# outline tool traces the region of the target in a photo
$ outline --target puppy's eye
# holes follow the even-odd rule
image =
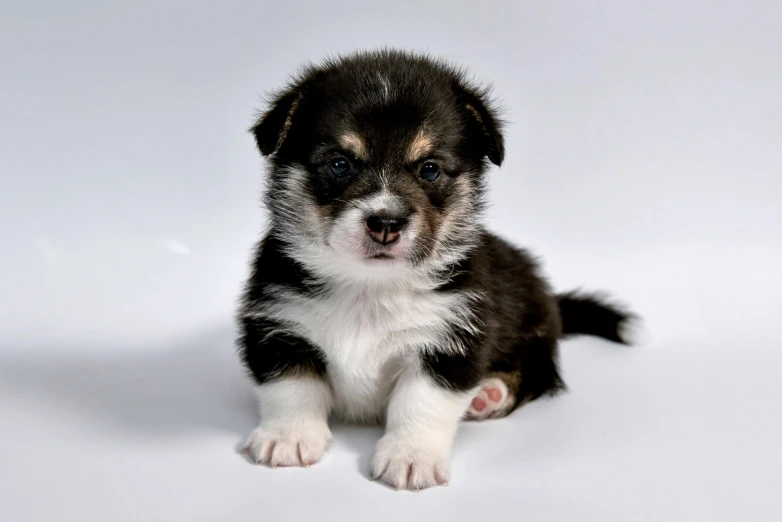
[[[421,178],[429,182],[434,182],[439,178],[440,174],[440,166],[433,162],[426,162],[421,166],[420,173]]]
[[[330,164],[330,170],[334,176],[339,177],[343,177],[349,175],[351,171],[350,164],[346,159],[342,158],[337,158],[332,160]]]

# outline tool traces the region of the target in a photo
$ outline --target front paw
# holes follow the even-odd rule
[[[328,446],[332,439],[330,430],[325,422],[317,421],[299,421],[280,426],[266,426],[262,425],[253,430],[244,446],[243,451],[247,452],[255,462],[273,467],[309,466],[319,461],[325,453]]]
[[[408,437],[395,434],[387,434],[378,442],[372,462],[372,474],[373,480],[379,480],[396,489],[418,490],[435,486],[448,484],[450,474],[448,450],[441,449],[448,443],[444,441],[417,441],[415,437]]]

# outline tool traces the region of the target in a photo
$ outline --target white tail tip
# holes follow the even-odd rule
[[[652,339],[651,333],[641,320],[636,318],[629,318],[620,322],[617,328],[617,332],[620,339],[625,343],[632,346],[649,344]]]

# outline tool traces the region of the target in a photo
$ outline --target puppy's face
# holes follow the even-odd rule
[[[474,244],[486,159],[498,165],[502,162],[503,144],[497,121],[482,95],[465,84],[460,74],[446,66],[422,57],[399,53],[387,52],[357,55],[310,69],[280,95],[253,129],[262,154],[272,156],[273,168],[266,201],[273,218],[273,228],[296,259],[321,271],[350,270],[355,274],[381,275],[428,268],[441,269],[461,259]]]

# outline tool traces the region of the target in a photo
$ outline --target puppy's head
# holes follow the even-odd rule
[[[273,165],[265,202],[272,215],[272,229],[296,260],[319,272],[334,275],[381,277],[420,271],[444,269],[463,258],[475,244],[477,233],[477,214],[481,207],[483,174],[488,162],[500,165],[505,151],[499,123],[483,92],[467,84],[462,73],[448,65],[419,55],[390,51],[351,55],[308,68],[275,98],[252,130],[262,155],[270,156]]]

